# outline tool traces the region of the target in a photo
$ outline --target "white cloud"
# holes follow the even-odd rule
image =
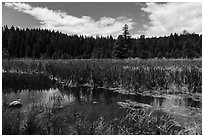
[[[94,20],[92,17],[86,16],[82,16],[81,18],[70,15],[69,16],[66,12],[58,11],[51,10],[45,7],[46,8],[38,7],[32,7],[31,5],[24,3],[5,3],[5,6],[15,9],[21,12],[29,14],[39,20],[41,24],[41,28],[58,30],[64,33],[70,34],[87,35],[101,35],[105,36],[107,35],[111,35],[115,36],[121,34],[122,27],[123,27],[125,23],[129,25],[129,29],[132,29],[134,23],[131,18],[122,17],[114,18],[106,17],[102,17],[98,20]]]
[[[147,3],[146,6],[141,9],[148,14],[148,17],[150,21],[147,25],[144,25],[145,31],[144,30],[145,35],[150,36],[159,36],[170,35],[170,33],[181,33],[184,29],[188,31],[189,32],[202,33],[202,3],[197,2],[193,3],[193,2],[184,3],[178,2],[174,2],[176,3],[167,3],[163,4],[153,3]]]

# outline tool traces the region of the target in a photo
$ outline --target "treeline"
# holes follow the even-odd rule
[[[48,30],[40,29],[20,29],[13,26],[9,28],[5,25],[2,29],[2,50],[3,58],[32,58],[43,59],[47,58],[60,59],[83,58],[87,59],[92,58],[136,58],[162,58],[162,57],[169,58],[198,58],[202,56],[202,35],[195,34],[191,34],[186,32],[179,35],[175,33],[168,36],[156,38],[157,37],[147,38],[143,35],[139,38],[131,38],[128,34],[128,27],[124,29],[123,35],[119,35],[117,39],[115,39],[111,36],[104,37],[100,36],[95,37],[90,37],[74,35],[68,35],[58,32]]]

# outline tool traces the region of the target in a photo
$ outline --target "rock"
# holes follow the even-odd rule
[[[94,101],[93,104],[97,104],[99,103]]]
[[[20,101],[14,101],[10,103],[9,106],[9,107],[13,107],[17,108],[22,107],[22,105]]]

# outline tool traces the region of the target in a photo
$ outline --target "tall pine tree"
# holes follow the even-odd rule
[[[129,28],[127,24],[125,24],[123,28],[123,35],[119,35],[117,41],[117,42],[114,47],[113,50],[113,56],[116,58],[125,59],[123,58],[128,58],[129,56],[130,36],[128,28]]]

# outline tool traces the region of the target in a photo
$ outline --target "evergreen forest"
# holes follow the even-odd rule
[[[144,59],[151,58],[200,58],[202,55],[202,35],[197,34],[193,33],[189,33],[185,30],[180,34],[175,33],[168,36],[160,37],[156,37],[146,38],[145,35],[141,35],[138,39],[130,35],[127,24],[125,24],[123,28],[123,33],[116,38],[114,38],[110,35],[105,37],[101,36],[91,37],[93,36],[74,35],[70,35],[64,34],[60,32],[37,28],[33,29],[21,29],[17,27],[11,26],[10,28],[7,26],[3,26],[2,31],[2,50],[3,58],[23,58],[46,59],[80,59],[103,58],[117,58],[121,59],[128,58],[140,58]]]

